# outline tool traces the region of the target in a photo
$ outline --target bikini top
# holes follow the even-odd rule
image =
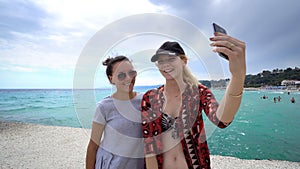
[[[172,137],[173,139],[177,139],[179,136],[178,130],[178,126],[177,121],[178,117],[173,118],[167,114],[166,113],[162,113],[162,122],[161,124],[163,133],[164,132],[170,130],[172,130]]]

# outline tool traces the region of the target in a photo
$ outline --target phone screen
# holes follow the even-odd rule
[[[226,30],[220,26],[215,23],[213,23],[213,26],[214,32],[218,32],[222,33],[227,34]],[[219,56],[223,57],[224,59],[229,60],[228,56],[223,53],[219,52],[218,51]]]
[[[213,23],[213,27],[215,32],[219,32],[222,33],[227,34],[226,30],[220,26],[215,23]]]

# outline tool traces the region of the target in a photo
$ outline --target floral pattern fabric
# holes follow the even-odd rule
[[[178,124],[179,134],[184,155],[189,169],[210,168],[210,156],[203,122],[202,111],[204,111],[209,120],[220,128],[225,128],[231,123],[222,123],[216,116],[216,111],[218,107],[218,104],[212,92],[205,86],[201,84],[192,87],[188,85],[182,95],[182,105],[180,109]],[[164,90],[164,86],[160,86],[159,88],[150,90],[144,94],[142,102],[142,128],[144,140],[144,151],[146,156],[155,155],[157,160],[159,169],[163,168],[163,153],[162,135],[163,131],[162,126],[162,120],[163,108],[165,100],[163,93]]]

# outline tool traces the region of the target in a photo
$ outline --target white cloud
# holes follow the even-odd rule
[[[55,69],[70,68],[74,68],[78,57],[85,44],[92,35],[103,27],[117,19],[134,14],[145,12],[155,12],[163,8],[156,6],[145,0],[133,0],[129,1],[115,0],[106,1],[90,0],[80,0],[76,1],[70,0],[42,0],[38,1],[32,0],[32,2],[44,10],[48,15],[42,19],[43,28],[33,32],[24,33],[15,31],[10,31],[10,33],[15,38],[11,39],[1,39],[0,42],[1,46],[5,46],[5,49],[1,51],[0,61],[4,63],[22,66],[23,65],[35,67],[41,67]]]
[[[44,27],[65,28],[70,29],[83,28],[83,31],[93,30],[97,30],[107,24],[117,19],[134,14],[140,13],[151,12],[156,12],[162,10],[162,8],[158,6],[152,4],[146,0],[132,0],[128,1],[118,0],[103,1],[95,0],[79,0],[75,1],[71,0],[63,0],[65,1],[57,0],[45,0],[37,1],[33,0],[32,2],[35,3],[44,9],[51,16],[44,21]]]
[[[38,0],[29,0],[23,3],[13,1],[5,4],[10,9],[15,9],[16,3],[21,10],[16,10],[11,16],[11,10],[2,11],[2,16],[9,18],[8,22],[10,27],[6,27],[7,32],[5,36],[0,37],[0,42],[1,56],[0,54],[1,71],[7,71],[21,73],[40,74],[44,74],[44,77],[51,76],[48,72],[58,73],[61,72],[73,72],[78,58],[81,52],[88,41],[95,33],[104,27],[113,22],[124,17],[136,14],[145,13],[154,13],[164,11],[163,7],[157,6],[146,0],[132,0],[128,1],[118,0],[103,1],[95,0]],[[6,25],[5,18],[0,25]],[[12,16],[22,16],[14,19]]]
[[[36,43],[28,41],[16,40],[18,41],[8,41],[14,43],[9,45],[6,40],[1,40],[0,43],[6,43],[6,48],[2,49],[1,52],[0,62],[3,64],[10,65],[17,68],[16,71],[21,71],[23,70],[18,68],[25,67],[32,68],[32,70],[37,70],[41,68],[45,69],[49,68],[52,69],[61,70],[72,69],[76,62],[76,58],[70,54],[57,52],[46,47]],[[69,58],[75,58],[70,60]]]
[[[210,36],[212,32],[211,26],[211,22],[218,22],[226,28],[230,34],[239,37],[247,42],[247,58],[249,62],[248,70],[257,72],[266,66],[271,67],[277,67],[291,65],[299,66],[299,56],[297,48],[297,40],[300,34],[289,33],[300,27],[297,21],[299,13],[299,7],[300,3],[285,2],[261,1],[225,2],[218,0],[208,1],[195,1],[188,3],[178,0],[161,1],[150,2],[147,0],[112,0],[108,1],[100,0],[36,0],[20,1],[3,2],[5,8],[0,12],[2,17],[0,24],[3,31],[0,32],[0,62],[2,66],[1,70],[13,70],[21,72],[41,72],[45,69],[49,69],[57,71],[73,71],[78,58],[89,39],[98,31],[117,20],[127,16],[144,13],[166,13],[186,19],[204,32],[205,34]],[[125,43],[114,50],[118,53],[123,53],[130,56],[136,53],[141,49],[151,49],[155,50],[161,43],[160,39],[149,40],[144,35],[141,42],[134,42],[134,47],[130,46]],[[191,58],[191,69],[197,69],[194,73],[200,77],[204,76],[193,64],[195,59]],[[266,3],[270,9],[268,13],[264,12]],[[143,83],[143,76],[140,77],[139,83]],[[185,36],[193,37],[193,35],[184,35]],[[145,71],[141,75],[146,75]],[[255,64],[259,62],[264,64]]]

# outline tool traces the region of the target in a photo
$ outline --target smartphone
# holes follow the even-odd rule
[[[219,32],[225,34],[227,34],[226,30],[220,26],[215,23],[213,23],[213,26],[214,32]],[[224,59],[229,60],[228,56],[223,53],[219,52],[218,51],[219,56],[223,57]]]

